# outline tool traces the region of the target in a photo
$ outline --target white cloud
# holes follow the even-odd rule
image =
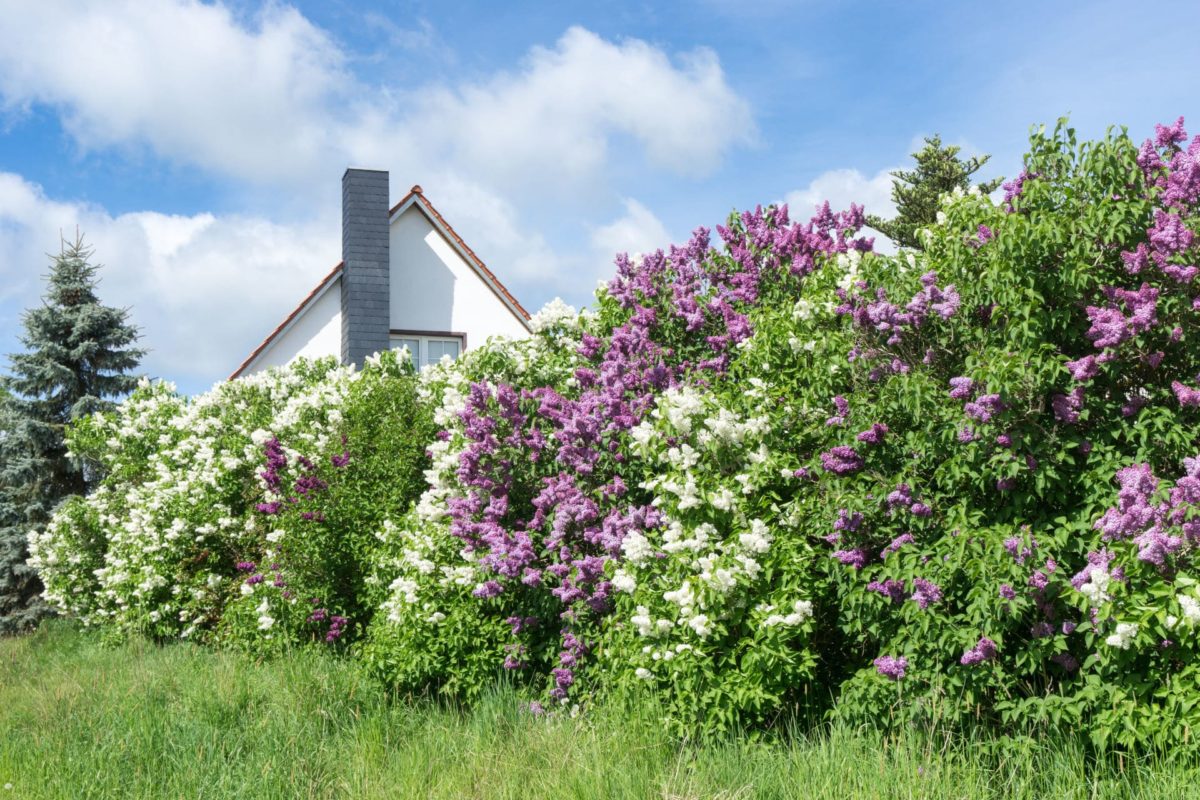
[[[424,135],[449,150],[456,162],[473,174],[483,174],[499,181],[526,181],[529,175],[568,184],[597,174],[605,164],[615,135],[625,135],[638,142],[650,163],[683,175],[702,175],[713,169],[729,146],[748,140],[753,131],[749,107],[727,84],[714,52],[702,48],[680,55],[675,66],[664,52],[638,39],[613,44],[584,29],[574,26],[551,48],[533,47],[521,71],[496,77],[482,84],[428,91],[419,97],[415,116]]]
[[[50,200],[36,186],[11,173],[0,173],[0,246],[6,254],[0,280],[10,290],[0,297],[0,336],[15,345],[17,311],[34,303],[43,290],[42,278],[50,263],[45,251],[55,249],[60,231],[72,237],[77,225],[95,251],[94,261],[103,264],[99,294],[105,304],[131,308],[132,321],[143,330],[143,345],[152,349],[142,366],[151,373],[178,380],[184,388],[198,389],[227,374],[336,261],[337,232],[320,223],[285,225],[248,217],[172,216],[146,211],[112,216],[96,207]]]
[[[665,250],[671,242],[670,236],[663,224],[650,210],[636,200],[627,198],[624,202],[625,214],[611,223],[593,229],[590,239],[592,246],[598,257],[598,277],[607,278],[611,276],[613,259],[617,253],[648,253],[661,248]]]
[[[785,200],[789,206],[790,215],[793,219],[804,220],[823,202],[828,201],[834,211],[847,209],[851,202],[864,206],[866,213],[888,218],[894,216],[896,209],[891,197],[892,181],[890,173],[897,168],[887,168],[869,177],[855,169],[840,169],[828,171],[818,176],[804,188],[787,193]],[[879,234],[876,238],[876,249],[885,252],[895,252],[895,248],[886,237]]]
[[[357,88],[344,68],[344,56],[327,36],[291,7],[268,5],[251,29],[241,27],[226,7],[183,0],[109,0],[86,2],[4,0],[0,5],[0,89],[8,106],[44,104],[59,108],[66,128],[84,149],[144,144],[163,157],[254,180],[287,182],[298,172],[313,172],[339,148],[340,123],[332,112],[344,95],[353,96]]]
[[[348,164],[380,166],[415,176],[436,166],[502,185],[572,188],[601,176],[615,139],[630,137],[652,165],[686,175],[709,173],[729,148],[750,139],[754,127],[748,106],[729,86],[714,52],[701,48],[671,58],[661,50],[636,38],[613,43],[577,26],[567,30],[553,47],[533,47],[519,69],[480,82],[448,87],[373,87],[348,71],[348,57],[327,34],[291,7],[269,3],[248,27],[225,7],[186,0],[38,0],[0,0],[0,93],[9,109],[41,103],[59,109],[70,135],[85,149],[146,145],[162,157],[240,179],[289,186],[321,179]],[[426,25],[420,33],[427,45],[435,35]]]

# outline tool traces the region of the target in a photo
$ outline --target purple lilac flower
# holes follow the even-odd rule
[[[994,658],[997,653],[997,648],[995,643],[987,637],[981,637],[977,643],[970,650],[965,651],[960,659],[960,664],[967,666],[973,666]]]
[[[1051,403],[1055,417],[1058,421],[1068,424],[1073,424],[1079,421],[1084,394],[1084,387],[1077,387],[1069,394],[1057,394],[1053,395]]]
[[[1049,622],[1042,621],[1032,626],[1030,630],[1031,636],[1035,638],[1047,638],[1053,636],[1055,632],[1053,627]]]
[[[827,419],[826,426],[834,426],[844,424],[849,415],[850,411],[849,403],[845,397],[841,395],[836,395],[833,399],[835,410],[835,414]]]
[[[1075,672],[1079,667],[1079,662],[1074,656],[1069,653],[1059,653],[1052,657],[1051,660],[1062,667],[1068,672]]]
[[[1065,365],[1074,380],[1081,382],[1085,382],[1094,378],[1099,374],[1100,362],[1096,355],[1087,355],[1077,360],[1071,361],[1067,361]]]
[[[967,399],[973,393],[974,383],[972,379],[964,376],[951,378],[949,382],[951,387],[949,396],[954,399]]]
[[[849,550],[838,550],[833,553],[832,557],[838,560],[844,565],[851,566],[857,570],[861,570],[866,564],[868,557],[866,551],[860,548]]]
[[[881,559],[886,559],[887,556],[897,551],[902,547],[906,545],[914,542],[914,536],[910,533],[904,533],[892,540],[881,552]]]
[[[913,501],[910,488],[907,484],[901,483],[886,497],[886,503],[890,512],[900,506],[907,506],[911,505]]]
[[[999,596],[1008,601],[1016,600],[1016,593],[1010,584],[1001,584],[999,588]]]
[[[838,531],[842,531],[857,532],[861,527],[865,517],[859,512],[851,512],[847,509],[843,508],[838,510],[838,517],[834,524],[834,529]]]
[[[878,593],[882,595],[893,603],[898,605],[904,601],[908,595],[904,581],[892,579],[888,579],[882,582],[876,581],[869,582],[866,588],[868,591]]]
[[[994,414],[1004,409],[999,394],[988,394],[977,397],[973,402],[969,402],[964,405],[964,411],[969,417],[985,423],[991,420]]]
[[[823,469],[827,472],[838,475],[844,475],[856,472],[864,466],[863,459],[853,447],[847,446],[837,446],[828,451],[821,453],[820,457]]]
[[[858,441],[871,444],[880,444],[889,430],[887,424],[877,423],[873,423],[869,429],[860,433],[856,437]]]
[[[1171,385],[1172,390],[1181,406],[1186,407],[1195,407],[1200,406],[1200,389],[1190,387],[1178,381],[1173,381]]]
[[[1015,213],[1016,208],[1014,202],[1023,193],[1025,183],[1032,178],[1037,176],[1023,169],[1013,181],[1007,182],[1002,185],[1004,192],[1002,203],[1006,213]]]
[[[902,657],[886,656],[881,656],[873,661],[878,674],[896,682],[905,677],[908,662],[906,658]]]
[[[941,588],[935,584],[927,580],[920,578],[914,578],[912,582],[913,588],[911,599],[915,601],[921,610],[925,610],[931,605],[940,602],[943,596]]]

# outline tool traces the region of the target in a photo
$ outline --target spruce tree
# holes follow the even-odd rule
[[[67,423],[81,416],[111,408],[113,399],[132,391],[138,379],[132,373],[145,351],[133,347],[140,333],[128,320],[128,311],[103,305],[96,295],[98,265],[90,263],[92,252],[78,235],[73,242],[64,241],[47,277],[47,290],[41,306],[27,310],[23,316],[24,335],[19,339],[27,351],[10,355],[10,374],[2,379],[3,393],[0,397],[0,635],[26,629],[47,613],[39,598],[42,586],[26,563],[28,531],[46,525],[56,505],[68,496],[87,492],[89,481],[81,465],[69,459],[64,438]]]
[[[935,222],[941,196],[957,188],[966,191],[971,186],[971,176],[987,163],[991,156],[972,157],[964,160],[957,157],[961,148],[953,145],[943,146],[939,135],[925,138],[925,146],[911,157],[917,162],[914,170],[899,170],[892,173],[893,179],[892,197],[897,209],[897,216],[890,221],[869,214],[868,224],[900,246],[921,249],[916,230],[931,225]],[[982,194],[989,194],[999,186],[1003,177],[977,184]]]

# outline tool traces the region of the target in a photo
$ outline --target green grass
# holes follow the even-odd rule
[[[1152,760],[1096,765],[1070,737],[1044,743],[980,740],[954,744],[926,733],[883,738],[878,732],[838,729],[755,742],[745,739],[682,745],[671,740],[650,712],[621,716],[601,710],[584,719],[537,720],[519,712],[515,697],[500,691],[470,713],[391,701],[353,663],[309,651],[261,664],[241,654],[181,645],[157,646],[139,641],[113,647],[60,621],[28,637],[0,641],[0,798],[410,798],[838,798],[1200,798],[1200,768]]]

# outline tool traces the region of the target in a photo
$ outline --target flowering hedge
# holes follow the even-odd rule
[[[1200,136],[1188,142],[1181,119],[1139,147],[1122,132],[1080,144],[1066,124],[1034,133],[1022,172],[997,200],[975,194],[948,196],[920,251],[882,257],[861,235],[861,208],[794,223],[784,207],[747,212],[681,246],[617,263],[617,273],[583,315],[557,302],[540,312],[529,340],[491,343],[413,377],[391,353],[358,374],[318,363],[226,385],[188,404],[160,386],[144,386],[115,416],[84,422],[71,440],[109,472],[102,490],[65,508],[32,548],[53,602],[94,622],[168,635],[227,637],[258,648],[302,640],[343,643],[400,691],[472,698],[504,672],[530,690],[534,712],[572,709],[593,698],[654,692],[679,727],[718,729],[768,720],[784,708],[829,709],[847,719],[1084,726],[1100,743],[1191,743],[1200,714],[1200,601],[1193,555],[1200,540],[1200,451],[1194,422],[1200,400],[1200,311],[1193,241],[1200,190]]]

